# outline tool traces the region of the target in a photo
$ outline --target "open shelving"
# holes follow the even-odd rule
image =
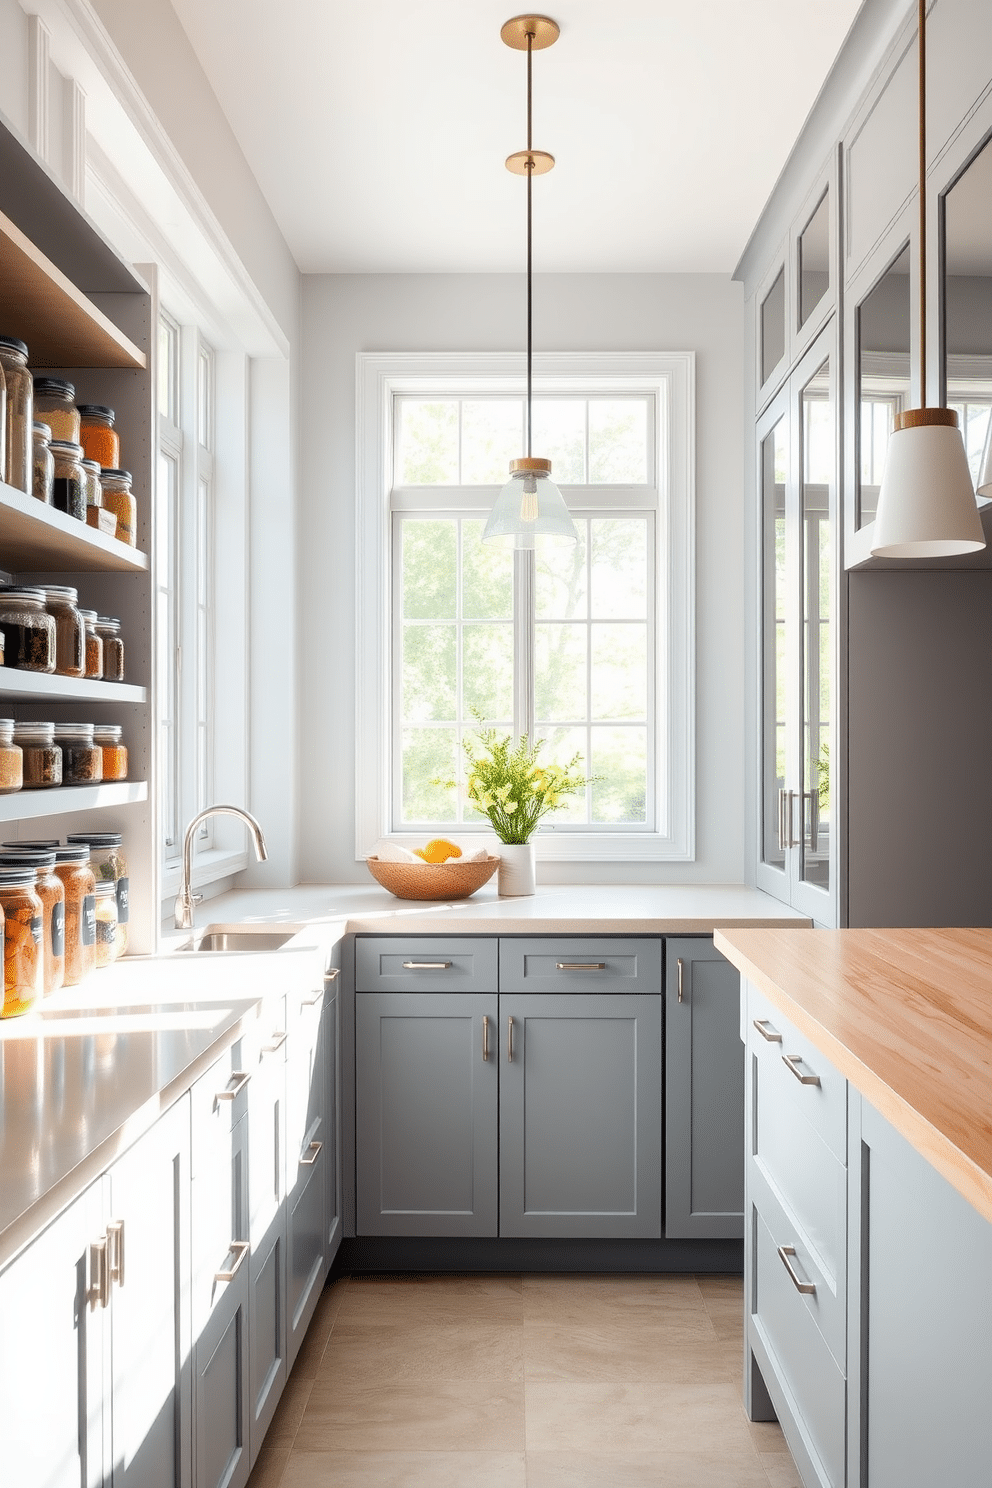
[[[0,671],[0,699],[46,702],[77,701],[85,705],[93,703],[118,703],[138,704],[147,702],[147,689],[138,685],[23,671],[4,666]]]
[[[148,786],[146,781],[105,782],[95,786],[75,786],[27,790],[0,797],[0,822],[19,821],[92,810],[105,807],[115,807],[148,801]]]
[[[146,572],[150,566],[147,555],[28,495],[0,482],[0,553],[4,567],[16,572],[42,570],[54,572]]]

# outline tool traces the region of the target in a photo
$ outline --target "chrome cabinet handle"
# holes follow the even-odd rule
[[[223,1090],[215,1093],[215,1102],[233,1101],[247,1084],[251,1077],[249,1072],[235,1071],[230,1077],[231,1083]]]
[[[794,803],[798,794],[790,789],[787,793],[787,809],[786,813],[787,823],[786,846],[791,849],[801,845],[794,835]]]
[[[678,994],[677,999],[679,1004],[683,1003],[684,985],[684,966],[682,958],[677,958],[677,982]]]
[[[796,1256],[795,1246],[779,1246],[778,1253],[797,1291],[805,1295],[815,1295],[816,1291],[815,1283],[801,1281],[792,1264],[791,1258]]]
[[[91,1282],[88,1296],[91,1310],[99,1306],[105,1309],[110,1303],[110,1282],[109,1267],[107,1263],[107,1240],[104,1235],[98,1241],[90,1243],[90,1274]]]
[[[778,848],[780,852],[785,853],[787,846],[785,828],[785,808],[786,792],[784,788],[780,788],[778,796]]]
[[[483,1062],[488,1062],[489,1056],[489,1015],[483,1015],[482,1022],[482,1058]]]
[[[267,1045],[263,1045],[261,1051],[263,1055],[277,1052],[287,1040],[288,1035],[285,1031],[273,1034],[273,1041]]]
[[[412,970],[442,970],[449,969],[452,965],[451,961],[429,962],[417,962],[407,961],[402,963],[403,969]]]
[[[324,977],[325,983],[336,981],[340,975],[340,968],[335,967],[327,970]]]
[[[508,1059],[508,1063],[513,1062],[513,1036],[514,1020],[511,1015],[508,1019],[508,1040],[507,1045]]]
[[[808,1086],[820,1086],[820,1077],[815,1074],[804,1075],[796,1066],[804,1062],[801,1055],[791,1055],[787,1056],[783,1054],[781,1059],[801,1084]]]
[[[299,1164],[305,1166],[312,1166],[316,1161],[323,1146],[323,1141],[314,1141],[310,1143],[308,1148],[309,1156],[301,1156],[299,1160]]]
[[[773,1043],[782,1043],[782,1035],[778,1032],[767,1018],[753,1019],[753,1026],[766,1041]]]
[[[228,1270],[220,1270],[215,1273],[215,1281],[222,1282],[229,1282],[234,1279],[250,1250],[250,1242],[232,1242],[228,1254],[236,1253],[237,1258],[233,1267]]]
[[[124,1260],[124,1221],[114,1221],[107,1224],[107,1270],[109,1278],[108,1285],[115,1281],[120,1287],[124,1286],[125,1277]]]
[[[559,971],[601,971],[606,969],[606,963],[600,962],[578,963],[556,962],[556,969]]]

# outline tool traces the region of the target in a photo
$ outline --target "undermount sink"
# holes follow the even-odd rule
[[[243,925],[228,927],[214,925],[205,927],[203,931],[195,933],[191,940],[178,948],[182,952],[261,952],[278,950],[298,933],[299,926],[285,926],[279,927]]]

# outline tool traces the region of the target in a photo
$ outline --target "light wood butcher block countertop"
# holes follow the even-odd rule
[[[797,1026],[874,1107],[990,1222],[992,1218],[992,929],[788,930],[742,928],[716,932],[714,945]]]

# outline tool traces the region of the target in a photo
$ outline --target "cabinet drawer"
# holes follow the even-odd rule
[[[191,1092],[192,1176],[212,1172],[230,1149],[229,1137],[236,1124],[246,1114],[248,1107],[247,1089],[251,1076],[251,1066],[246,1062],[244,1041],[240,1040],[230,1047],[193,1086]]]
[[[761,1214],[752,1210],[754,1254],[754,1285],[751,1322],[769,1355],[782,1386],[813,1451],[824,1485],[844,1485],[846,1380],[825,1341],[779,1253],[779,1246],[789,1246],[791,1239],[770,1229]],[[787,1258],[802,1282],[814,1281],[814,1271],[806,1268],[806,1257],[801,1254]],[[788,1439],[790,1422],[783,1421]]]
[[[365,936],[356,938],[356,990],[369,992],[452,991],[496,991],[498,972],[496,938],[409,937]]]
[[[587,993],[661,994],[661,939],[571,938],[542,937],[538,938],[501,938],[499,942],[500,989],[502,993],[531,992],[548,994]]]
[[[798,1119],[821,1139],[842,1164],[846,1164],[847,1134],[847,1082],[805,1036],[800,1033],[752,984],[747,984],[747,1015],[746,1028],[749,1056],[753,1057],[764,1100],[775,1103],[778,1117],[784,1121]]]

